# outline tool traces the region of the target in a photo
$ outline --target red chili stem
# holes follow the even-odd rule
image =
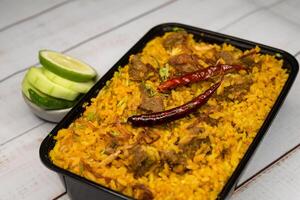
[[[183,86],[192,83],[198,82],[204,80],[206,80],[211,77],[218,75],[222,72],[227,73],[232,70],[240,70],[245,69],[245,68],[239,65],[232,65],[220,64],[215,66],[211,66],[207,68],[186,74],[182,76],[170,79],[162,83],[158,86],[158,91],[163,92],[174,88],[179,86]]]
[[[148,114],[136,115],[129,117],[128,120],[130,122],[134,125],[137,126],[143,126],[159,124],[175,120],[183,117],[189,114],[197,109],[206,103],[212,95],[222,83],[222,80],[212,86],[203,93],[198,96],[185,104],[175,108],[160,112],[152,113]]]

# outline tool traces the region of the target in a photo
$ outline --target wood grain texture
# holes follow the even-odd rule
[[[213,12],[213,8],[211,8],[209,2],[215,3],[218,1],[202,1],[194,0],[187,4],[183,2],[176,2],[149,15],[118,29],[84,44],[68,52],[70,54],[85,61],[95,67],[100,74],[104,74],[133,44],[153,26],[163,22],[166,18],[172,21],[178,21],[181,15],[184,20],[183,23],[189,23],[196,26],[203,26],[200,24],[207,24],[208,21],[212,23],[229,23],[244,12],[248,12],[257,8],[246,3],[235,0],[228,1],[227,3],[222,4],[217,12]],[[1,144],[40,123],[40,122],[28,109],[23,102],[20,91],[20,85],[25,72],[15,75],[1,84],[0,87],[3,96],[0,100],[0,105],[4,110],[0,114],[0,125],[3,124],[3,131],[0,132]],[[12,62],[18,62],[19,64],[11,66],[9,62],[4,59],[0,59],[0,63],[3,62],[8,69],[16,71],[19,68],[30,65],[31,61],[27,61],[28,64],[20,64],[27,59],[32,60],[32,64],[37,61],[37,53],[38,49],[33,48],[29,45],[29,47],[24,47],[23,51],[16,49],[7,53],[11,56]],[[223,10],[229,9],[233,5],[241,7],[226,17],[221,18],[219,13]],[[48,35],[35,43],[37,44],[46,43],[51,46],[52,39],[57,37]],[[113,17],[113,13],[104,19],[100,19],[98,23],[108,24],[106,28],[102,27],[101,31],[109,29],[112,25],[109,21],[109,16]],[[65,36],[55,43],[62,43],[72,35],[69,30],[64,30],[57,34],[62,34]],[[190,5],[197,7],[209,8],[212,9],[199,14],[195,9],[192,13]],[[51,13],[58,15],[57,13],[66,12],[65,6],[56,11]],[[17,110],[12,113],[10,107],[6,106],[9,102]],[[22,55],[20,60],[13,58],[13,55]],[[0,37],[7,46],[7,41],[0,33]],[[148,4],[141,4],[138,8],[143,7],[145,10]],[[90,4],[86,9],[93,7]],[[6,68],[0,68],[4,72]],[[43,16],[48,19],[50,16]],[[74,23],[72,20],[67,23]],[[199,16],[200,21],[199,22],[197,16]],[[27,48],[33,49],[28,51]],[[79,25],[75,25],[79,29]],[[86,25],[82,25],[82,29]],[[24,42],[24,38],[20,38]],[[52,49],[50,46],[46,48]],[[0,52],[2,47],[0,45]],[[148,9],[152,8],[151,5]],[[40,21],[41,19],[36,19]]]
[[[3,112],[0,112],[0,125],[1,129],[0,134],[0,145],[4,144],[12,138],[13,138],[40,124],[42,121],[30,112],[29,108],[25,103],[22,96],[21,89],[21,83],[25,73],[21,73],[9,80],[4,84],[0,84],[1,97],[0,98],[0,106]]]
[[[0,68],[0,79],[1,79],[14,72],[25,68],[38,62],[37,58],[37,54],[40,49],[49,49],[61,51],[80,42],[85,39],[101,32],[103,32],[117,25],[166,2],[167,0],[162,1],[158,0],[151,1],[127,0],[122,1],[116,0],[108,0],[98,1],[95,0],[91,1],[74,1],[64,6],[58,8],[37,18],[21,24],[4,32],[0,33],[0,53],[1,57],[0,64],[2,67],[5,63],[6,68]],[[23,55],[17,59],[16,59],[15,55]]]
[[[0,3],[0,32],[15,25],[20,24],[20,22],[25,21],[39,14],[43,13],[52,8],[58,6],[64,2],[66,1],[64,0],[46,0],[42,1],[38,0],[28,0],[24,1],[12,0],[1,0]]]
[[[35,129],[26,135],[20,137],[13,141],[9,145],[1,146],[0,149],[0,188],[1,186],[0,194],[1,200],[5,200],[26,199],[30,200],[35,199],[50,199],[64,192],[65,190],[57,175],[43,166],[39,159],[39,148],[40,144],[43,139],[53,127],[53,124],[48,124],[48,123]]]
[[[293,54],[295,54],[299,49],[300,37],[299,39],[300,26],[297,21],[299,21],[300,16],[294,17],[298,11],[299,6],[299,2],[292,0],[283,0],[278,3],[274,6],[262,9],[252,15],[250,15],[230,26],[221,31],[222,32],[244,38],[261,43],[283,49]],[[295,7],[291,6],[295,4]]]
[[[242,199],[244,200],[261,199],[280,200],[285,199],[289,199],[294,200],[299,199],[300,195],[299,184],[300,186],[300,147],[299,147],[281,160],[268,169],[263,172],[249,183],[235,192],[231,199],[234,200],[238,200]]]
[[[81,1],[69,3],[48,13],[11,28],[0,34],[0,66],[5,66],[0,68],[0,79],[10,74],[37,62],[37,51],[42,48],[49,48],[57,50],[63,50],[70,49],[67,53],[79,58],[94,66],[101,75],[105,73],[133,44],[153,26],[165,22],[173,21],[227,33],[279,47],[287,47],[287,51],[294,52],[300,51],[300,46],[296,37],[297,27],[294,22],[290,24],[287,20],[297,19],[300,15],[293,12],[298,3],[294,0],[279,1],[275,0],[265,1],[261,0],[245,1],[234,0],[222,1],[195,0],[177,1],[161,8],[152,10],[168,1],[142,1],[126,0],[121,2],[104,0],[105,1]],[[25,72],[14,75],[0,84],[0,105],[1,109],[0,118],[0,149],[0,187],[5,189],[0,190],[0,199],[52,199],[66,191],[55,173],[42,166],[37,154],[40,142],[53,126],[38,119],[28,109],[22,99],[20,91],[20,84]],[[298,121],[300,114],[299,107],[300,89],[300,82],[298,77],[286,101],[241,180],[245,180],[289,149],[299,143],[299,133],[300,125]],[[263,190],[255,190],[256,199],[263,199]],[[284,185],[293,187],[293,183],[282,180]],[[258,178],[254,185],[267,183]],[[277,34],[272,32],[275,28],[284,30]],[[65,200],[69,199],[66,194],[59,198]],[[283,19],[281,10],[288,14]],[[234,199],[244,199],[244,196],[238,196]],[[272,180],[273,175],[269,175],[268,181]],[[290,45],[293,38],[296,42]],[[21,59],[15,59],[17,55]]]
[[[0,47],[0,55],[3,46],[10,46],[12,47],[11,51],[6,50],[3,56],[1,55],[0,63],[3,62],[0,71],[18,70],[18,68],[26,67],[36,62],[38,57],[37,54],[39,49],[44,49],[41,47],[36,47],[35,44],[38,46],[44,44],[44,48],[60,50],[53,47],[53,41],[62,48],[65,47],[69,47],[68,42],[82,41],[93,32],[100,31],[96,33],[105,31],[109,29],[113,26],[117,26],[125,20],[154,8],[164,2],[160,1],[149,3],[139,1],[140,3],[131,0],[127,2],[128,9],[126,9],[126,3],[125,1],[117,7],[107,1],[78,2],[76,5],[72,5],[73,9],[77,8],[78,16],[76,20],[70,16],[66,19],[65,23],[60,23],[61,26],[66,26],[62,31],[58,31],[57,34],[46,34],[45,37],[40,36],[40,40],[37,40],[36,43],[32,42],[34,38],[26,40],[20,36],[21,43],[29,43],[24,46],[20,44],[21,48],[17,48],[12,45],[3,34],[0,33],[0,39],[4,45]],[[35,126],[40,123],[40,120],[35,117],[24,104],[21,93],[21,82],[24,76],[24,71],[8,79],[4,82],[0,83],[0,89],[2,96],[0,99],[0,105],[4,110],[0,114],[0,126],[4,127],[0,133],[1,144]],[[87,25],[84,19],[79,23],[74,23],[79,19],[81,15],[87,15],[89,12],[94,13],[92,19],[96,18],[102,20],[96,20]],[[49,16],[43,16],[48,20],[52,18],[52,14],[55,16],[61,16],[68,12],[66,7],[59,8]],[[101,6],[106,8],[104,14],[102,14],[108,17],[98,16],[96,10],[91,10],[101,8]],[[20,63],[12,66],[5,55],[9,55],[11,56],[11,61]],[[79,37],[80,34],[72,34],[79,31],[87,32]],[[106,50],[105,48],[99,48],[93,50],[102,52]],[[115,14],[118,9],[122,10],[116,18]],[[45,32],[35,26],[36,32]],[[78,56],[79,59],[85,60],[83,56]],[[14,112],[11,111],[11,107],[15,108]],[[15,59],[17,55],[23,55],[17,57],[21,59]],[[86,13],[81,10],[85,7]],[[32,63],[26,61],[27,57]],[[36,20],[41,21],[42,15],[41,17]],[[69,28],[65,25],[70,23]],[[88,32],[87,26],[91,27]],[[23,29],[23,24],[19,26]],[[33,32],[27,34],[37,34]],[[58,29],[57,24],[53,22]],[[137,12],[133,12],[134,8]],[[48,26],[44,26],[49,30]],[[17,31],[12,32],[17,34]],[[11,106],[5,106],[9,104]]]

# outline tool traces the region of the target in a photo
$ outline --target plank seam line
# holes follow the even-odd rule
[[[96,38],[115,30],[136,20],[147,15],[160,9],[169,5],[178,0],[171,0],[154,8],[147,11],[128,20],[122,23],[107,30],[89,38],[63,51],[64,53],[73,49],[79,46]],[[1,146],[6,144],[34,129],[47,122],[44,122],[40,124],[34,127],[33,127],[26,131],[8,140],[1,144],[0,145]],[[12,74],[4,79],[0,80],[0,83],[15,75],[25,71],[29,68],[24,68],[26,69],[22,69]]]
[[[62,52],[64,53],[74,49],[97,38],[107,34],[130,23],[150,14],[173,3],[178,0],[170,0],[165,3],[158,6],[149,10],[134,17],[126,21],[111,28],[107,30],[95,35],[88,38],[75,45],[70,47]]]
[[[246,18],[257,12],[261,11],[262,10],[266,10],[275,6],[287,0],[280,1],[282,0],[280,0],[278,1],[273,3],[268,6],[265,6],[259,7],[241,16],[229,23],[217,30],[220,31],[221,31],[229,27]]]
[[[255,183],[255,179],[256,181],[257,179],[265,174],[269,171],[270,171],[274,168],[279,165],[291,156],[296,152],[299,150],[300,144],[297,145],[273,161],[268,165],[267,166],[260,170],[254,175],[248,179],[238,186],[234,192],[234,193],[238,193],[244,191],[244,189],[246,189],[248,185],[252,184],[250,183]]]
[[[52,199],[53,200],[57,200],[63,196],[67,194],[67,191],[64,192],[57,196]]]
[[[68,0],[63,2],[62,2],[46,9],[39,12],[30,16],[17,21],[5,26],[1,28],[0,29],[0,33],[11,28],[24,22],[28,21],[44,14],[52,11],[71,2],[75,0]]]
[[[47,122],[44,121],[39,124],[27,130],[20,134],[15,136],[4,142],[0,144],[0,147],[18,138],[37,128],[41,126]]]
[[[78,47],[97,38],[107,34],[130,23],[156,11],[169,5],[179,0],[170,0],[165,3],[158,6],[147,11],[128,20],[111,28],[107,30],[90,37],[68,48],[62,51],[64,53],[65,53]],[[27,67],[19,70],[1,79],[0,78],[0,83],[2,83],[7,80],[14,76],[27,70],[30,67]],[[35,63],[34,65],[38,64],[39,63]]]
[[[173,0],[168,2],[139,15],[131,19],[103,32],[93,36],[69,48],[63,51],[63,52],[67,52],[76,48],[88,42],[104,35],[119,28],[132,22],[151,13],[156,11],[178,0]],[[219,29],[217,30],[222,30],[235,24],[239,21],[261,10],[268,8],[268,7],[263,7],[254,10],[242,16],[230,23]],[[240,189],[246,184],[250,183],[252,179],[259,175],[269,168],[271,168],[273,164],[280,161],[281,159],[279,158],[282,158],[288,154],[286,153],[278,158],[275,163],[272,163],[268,165],[261,171],[242,183],[238,188],[238,190]],[[21,136],[45,123],[45,122],[41,124],[32,128],[17,136],[11,139],[0,145],[1,146]],[[18,71],[0,80],[0,83],[19,73],[26,71],[29,68],[25,68]],[[274,6],[280,3],[282,3],[282,1],[278,1],[270,5],[269,7],[273,7]],[[300,51],[298,51],[295,55],[295,57],[299,55]],[[64,196],[65,193],[60,194]],[[3,29],[0,29],[0,33],[1,31]],[[58,198],[60,197],[59,195]]]
[[[300,55],[300,50],[295,54],[293,55],[296,57]]]

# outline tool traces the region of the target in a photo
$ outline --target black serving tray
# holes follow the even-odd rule
[[[121,58],[72,109],[57,125],[43,141],[40,147],[40,157],[43,163],[50,169],[58,173],[63,178],[66,188],[68,194],[72,199],[77,200],[85,199],[85,200],[108,199],[116,200],[123,199],[133,199],[129,197],[98,184],[72,173],[53,164],[49,156],[50,150],[54,147],[55,143],[54,137],[60,129],[68,127],[75,119],[81,116],[84,111],[83,104],[90,103],[92,97],[96,97],[99,91],[105,86],[106,82],[112,78],[115,71],[117,71],[119,66],[125,66],[128,62],[130,55],[140,52],[150,40],[157,36],[162,36],[165,32],[172,31],[175,27],[184,29],[189,33],[193,34],[196,41],[200,40],[205,42],[221,44],[225,42],[233,45],[243,50],[250,49],[256,46],[261,47],[261,53],[275,55],[284,60],[283,68],[287,69],[289,76],[282,90],[275,103],[253,141],[238,165],[218,196],[217,199],[224,199],[228,198],[235,188],[239,178],[267,131],[288,93],[295,79],[299,69],[298,61],[291,55],[285,51],[264,45],[242,39],[214,32],[182,24],[174,23],[165,23],[154,27],[147,33]]]

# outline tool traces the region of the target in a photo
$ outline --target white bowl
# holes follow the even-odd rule
[[[43,119],[47,121],[53,122],[57,122],[61,121],[61,120],[71,109],[71,108],[55,110],[46,110],[41,108],[34,104],[22,93],[23,98],[25,102],[29,107],[34,114]]]

